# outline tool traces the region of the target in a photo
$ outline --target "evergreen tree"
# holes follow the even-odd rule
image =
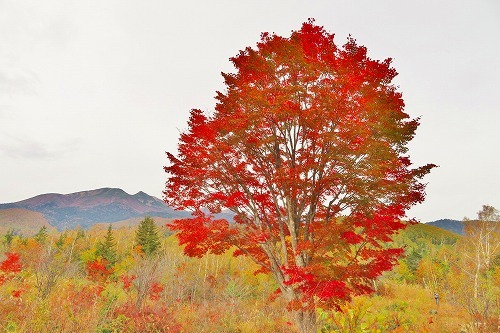
[[[67,237],[67,231],[65,231],[61,233],[58,239],[55,244],[58,249],[62,249],[64,245],[65,241]]]
[[[9,229],[4,236],[5,238],[4,242],[9,248],[11,244],[15,234],[14,230],[10,229]]]
[[[38,232],[34,235],[34,239],[40,244],[45,244],[47,240],[48,237],[47,228],[46,226],[42,226]]]
[[[141,222],[136,233],[136,243],[141,246],[141,248],[145,255],[149,256],[155,253],[158,249],[160,245],[160,239],[157,228],[153,219],[147,216]]]
[[[100,257],[108,261],[109,266],[113,266],[117,262],[116,243],[113,235],[112,228],[111,224],[110,224],[103,242],[99,241],[97,244],[97,246],[95,254]]]

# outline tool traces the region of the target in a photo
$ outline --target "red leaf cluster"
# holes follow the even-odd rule
[[[12,252],[8,252],[4,254],[8,257],[0,263],[0,285],[11,279],[18,273],[22,270],[22,265],[20,261],[20,254]]]
[[[123,289],[125,290],[129,290],[132,284],[133,280],[137,279],[136,278],[136,275],[122,275],[121,277],[120,275],[120,280],[123,284]]]
[[[86,268],[87,274],[90,280],[98,283],[102,283],[106,282],[108,278],[113,272],[113,268],[108,268],[109,262],[105,259],[98,259],[86,263]]]
[[[294,266],[287,268],[282,268],[284,273],[289,276],[284,285],[293,286],[301,291],[305,300],[310,299],[315,295],[322,303],[333,298],[336,300],[344,300],[349,299],[349,289],[343,281],[335,280],[323,280],[314,274],[313,273],[309,273],[307,268]]]
[[[21,271],[22,270],[22,266],[20,260],[20,254],[11,252],[4,253],[7,257],[5,260],[0,263],[0,270],[5,273],[17,273]]]
[[[24,293],[24,289],[21,288],[21,289],[12,290],[11,295],[15,298],[20,298],[21,295],[23,291]]]
[[[178,236],[180,245],[185,245],[184,249],[184,253],[193,257],[200,257],[208,253],[221,254],[231,247],[231,236],[238,233],[229,226],[229,222],[224,219],[219,219],[215,220],[199,211],[193,218],[176,220],[175,223],[167,225],[172,231],[179,231]]]
[[[161,284],[157,282],[154,282],[151,286],[149,292],[149,297],[152,301],[156,301],[160,299],[160,296],[164,289],[164,285]]]

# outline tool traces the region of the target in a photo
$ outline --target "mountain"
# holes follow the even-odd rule
[[[425,223],[428,225],[430,225],[438,227],[455,233],[460,235],[464,235],[463,229],[463,225],[461,221],[448,219],[441,219],[436,221]]]
[[[0,204],[0,212],[6,210],[15,208],[43,214],[44,218],[53,226],[60,230],[73,228],[77,226],[87,228],[97,223],[109,223],[147,216],[166,218],[177,218],[189,216],[189,212],[177,211],[168,206],[162,201],[141,191],[132,196],[121,189],[115,188],[103,188],[94,190],[65,194],[52,193],[39,195],[28,199],[13,203]],[[23,214],[19,214],[16,222],[21,224],[25,223]]]

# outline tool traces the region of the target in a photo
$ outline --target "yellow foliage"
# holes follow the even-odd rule
[[[114,230],[117,247],[117,262],[113,267],[113,273],[101,286],[86,278],[85,263],[95,259],[95,246],[105,233],[104,229],[95,229],[81,233],[70,231],[64,235],[52,234],[46,245],[42,246],[30,238],[15,238],[9,250],[21,253],[23,269],[14,279],[0,286],[0,327],[4,330],[24,332],[118,332],[132,319],[116,311],[121,308],[138,306],[154,313],[167,310],[173,322],[182,326],[182,332],[294,332],[293,316],[285,310],[286,301],[281,298],[271,301],[269,297],[278,287],[272,278],[264,274],[253,275],[258,266],[248,258],[233,256],[232,250],[218,256],[208,255],[200,259],[185,257],[174,236],[162,237],[162,252],[146,263],[134,246],[135,228],[128,227]],[[452,243],[432,245],[422,232],[423,228],[415,229],[411,245],[415,251],[425,250],[413,270],[403,258],[396,269],[377,282],[379,292],[370,296],[357,297],[342,307],[339,312],[318,312],[319,333],[370,333],[403,332],[456,333],[472,319],[460,302],[465,301],[468,290],[464,273],[456,264],[459,252],[451,250]],[[497,265],[488,276],[491,293],[500,288],[500,270]],[[37,285],[40,281],[51,284],[47,296],[42,296]],[[436,305],[433,294],[437,290],[440,294],[440,304]],[[152,285],[157,287],[155,297],[150,297]],[[17,299],[11,295],[22,288]]]

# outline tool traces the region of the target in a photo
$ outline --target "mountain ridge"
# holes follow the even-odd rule
[[[0,204],[0,210],[16,208],[43,214],[50,224],[60,230],[74,228],[78,226],[86,228],[98,223],[111,223],[146,216],[166,218],[177,218],[190,216],[188,212],[175,210],[167,205],[161,200],[140,191],[132,195],[119,188],[106,188],[76,192],[67,194],[51,193],[42,194],[17,202]],[[18,223],[24,222],[20,216]]]

